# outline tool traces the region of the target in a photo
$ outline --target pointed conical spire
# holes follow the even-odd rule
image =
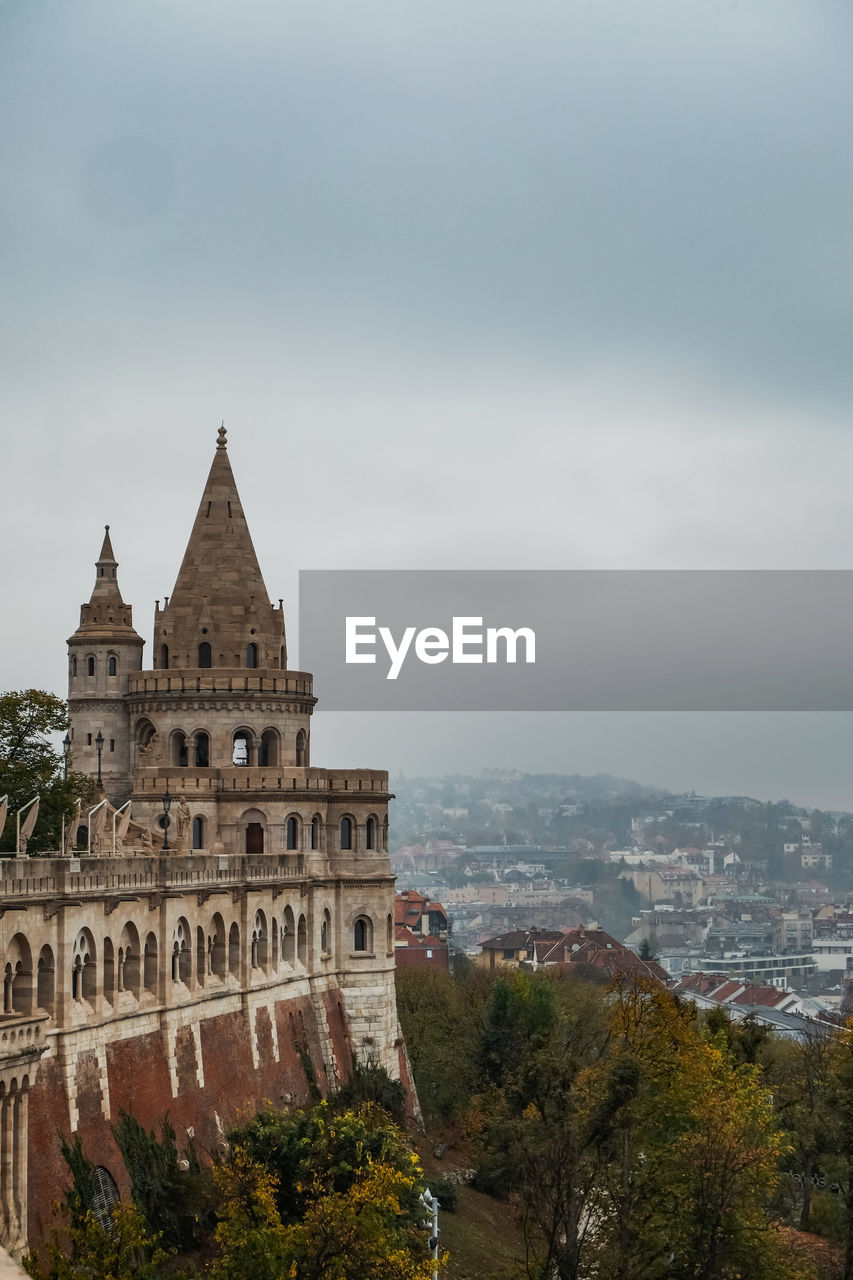
[[[81,606],[81,619],[75,637],[85,636],[91,639],[97,636],[104,639],[130,637],[141,645],[142,641],[132,626],[132,609],[123,602],[118,583],[117,572],[118,564],[113,551],[109,532],[110,526],[105,524],[105,532],[101,550],[96,563],[95,583],[88,603]]]
[[[227,593],[230,603],[235,603],[235,592],[243,603],[252,595],[259,603],[269,600],[229,460],[224,423],[219,430],[216,450],[190,537],[170,600],[176,606],[191,598],[199,602],[205,597],[212,602]]]
[[[257,645],[255,666],[280,667],[283,619],[270,603],[230,463],[227,448],[227,435],[224,423],[218,430],[216,449],[174,588],[164,609],[155,613],[156,651],[169,650],[169,668],[200,666],[199,645],[210,644],[212,666],[246,666],[248,645]]]

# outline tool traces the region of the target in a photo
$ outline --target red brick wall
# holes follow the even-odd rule
[[[215,1116],[225,1130],[267,1103],[278,1106],[307,1104],[311,1095],[298,1048],[307,1045],[317,1082],[324,1093],[328,1088],[316,1018],[310,997],[277,1002],[274,1009],[280,1061],[275,1062],[272,1030],[268,1010],[260,1009],[250,1033],[257,1036],[258,1067],[254,1066],[247,1014],[241,1010],[197,1023],[201,1041],[204,1087],[198,1086],[197,1039],[188,1026],[172,1033],[172,1050],[177,1062],[178,1094],[173,1098],[165,1033],[153,1033],[108,1045],[106,1052],[111,1118],[104,1119],[97,1057],[91,1050],[80,1054],[75,1067],[79,1132],[86,1157],[110,1170],[124,1195],[129,1190],[127,1175],[110,1129],[122,1110],[129,1111],[146,1127],[155,1129],[167,1114],[175,1128],[179,1149],[187,1145],[187,1128],[193,1128],[195,1147],[202,1158],[215,1150],[220,1137]],[[60,1152],[59,1134],[71,1139],[68,1099],[59,1060],[55,1056],[41,1063],[29,1100],[29,1241],[31,1248],[47,1237],[53,1224],[52,1205],[70,1185],[70,1174]],[[335,992],[324,993],[324,1007],[339,1079],[348,1079],[350,1063],[348,1027]]]

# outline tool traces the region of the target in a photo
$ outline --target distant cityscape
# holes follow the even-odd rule
[[[790,993],[783,1006],[791,1013],[818,1016],[846,1012],[847,981],[853,986],[853,812],[808,809],[786,800],[770,804],[747,797],[675,794],[617,777],[490,771],[475,777],[395,778],[390,785],[396,794],[391,859],[399,893],[407,890],[432,920],[432,941],[447,938],[448,950],[480,959],[503,935],[511,939],[505,953],[538,964],[541,950],[534,940],[579,930],[599,930],[643,959],[657,961],[671,982],[703,1000],[709,990],[767,1006],[779,1002],[743,996],[751,983]],[[405,919],[398,914],[398,952],[411,942],[399,933]],[[715,975],[717,982],[698,984],[691,974]],[[439,910],[446,912],[446,930],[437,928]]]

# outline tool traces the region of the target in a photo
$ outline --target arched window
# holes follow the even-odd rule
[[[296,951],[296,932],[294,914],[291,907],[287,906],[284,913],[281,931],[281,955],[284,962],[292,965],[295,959]]]
[[[199,816],[193,817],[192,830],[192,847],[195,851],[204,848],[204,819]]]
[[[118,954],[118,990],[129,992],[138,1000],[140,996],[140,945],[138,932],[133,922],[128,922],[125,926],[120,937],[120,942]]]
[[[201,768],[205,768],[209,767],[210,759],[210,742],[209,735],[204,731],[200,731],[195,734],[194,749],[194,758],[195,766]]]
[[[372,922],[366,917],[360,917],[354,922],[353,931],[353,948],[355,952],[369,952],[372,942]]]
[[[369,817],[366,824],[366,848],[369,850],[374,850],[376,846],[376,821],[374,817]]]
[[[392,914],[388,913],[386,921],[386,951],[388,955],[392,954],[395,948],[394,933],[394,922]]]
[[[198,668],[211,668],[212,664],[212,654],[210,642],[204,641],[198,645]]]
[[[258,752],[258,767],[271,767],[278,764],[278,737],[275,730],[269,729],[262,732]]]
[[[105,938],[103,944],[103,966],[102,987],[104,999],[112,1006],[115,996],[115,956],[113,944],[111,938]]]
[[[251,736],[249,732],[245,730],[238,730],[234,733],[233,740],[233,749],[232,762],[234,766],[248,766],[251,762]]]
[[[319,815],[314,815],[311,825],[311,849],[316,850],[320,849],[321,831],[321,820]]]
[[[266,971],[268,963],[268,939],[266,917],[262,910],[258,910],[255,916],[252,934],[252,967],[258,967]]]
[[[229,932],[228,947],[228,964],[229,972],[239,978],[240,949],[239,932],[239,928],[236,922],[232,924]]]
[[[37,1006],[52,1016],[54,1012],[55,1002],[55,968],[53,950],[48,944],[42,946],[38,962],[37,979]]]
[[[165,670],[169,668],[169,652],[168,645],[164,643],[161,645],[160,652],[160,667]]]
[[[320,940],[320,949],[322,955],[329,955],[331,948],[331,918],[329,910],[325,908],[322,918]]]
[[[341,850],[351,850],[353,847],[353,824],[352,819],[348,817],[341,818],[340,829],[340,846]]]
[[[182,731],[176,731],[172,737],[172,761],[175,766],[181,768],[186,768],[188,765],[188,750],[186,736]]]
[[[114,1230],[113,1212],[120,1199],[118,1188],[114,1179],[108,1170],[102,1166],[95,1166],[92,1171],[91,1185],[92,1189],[91,1212],[103,1232],[109,1233]]]
[[[253,641],[247,645],[246,654],[246,667],[253,669],[258,668],[258,646]]]
[[[146,992],[156,997],[157,993],[158,959],[157,937],[152,931],[148,933],[144,947],[143,960],[143,984]]]
[[[173,931],[172,948],[172,981],[189,985],[191,975],[191,931],[187,920],[182,916],[177,922]]]
[[[76,678],[78,671],[77,664],[77,660],[76,656],[72,656],[71,661],[71,675]]]
[[[305,965],[307,961],[307,924],[305,915],[300,915],[297,928],[297,958],[300,963]]]
[[[226,977],[227,959],[226,934],[223,917],[218,912],[213,915],[211,923],[211,934],[208,942],[210,958],[210,966],[212,974],[222,979]]]
[[[281,646],[280,651],[280,669],[284,670],[285,666],[285,650],[284,646]]]
[[[115,677],[117,673],[117,661],[115,656],[110,656],[108,660],[108,673],[110,677]]]
[[[292,815],[287,818],[286,827],[286,848],[289,850],[297,850],[299,847],[299,826],[298,819]]]
[[[306,736],[304,731],[300,730],[297,735],[296,742],[296,767],[306,767]]]
[[[90,677],[95,675],[95,660],[93,656],[89,656],[87,660],[87,673]]]

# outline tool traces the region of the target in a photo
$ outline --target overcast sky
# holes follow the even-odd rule
[[[65,687],[65,642],[90,591],[104,522],[110,522],[122,589],[150,646],[153,600],[171,591],[221,422],[271,597],[289,600],[292,638],[299,568],[850,568],[853,336],[852,10],[846,0],[597,0],[239,1],[52,3],[0,7],[0,243],[3,255],[0,688]],[[619,773],[657,784],[853,808],[853,716],[327,715],[316,713],[314,762],[434,773],[491,767]]]

